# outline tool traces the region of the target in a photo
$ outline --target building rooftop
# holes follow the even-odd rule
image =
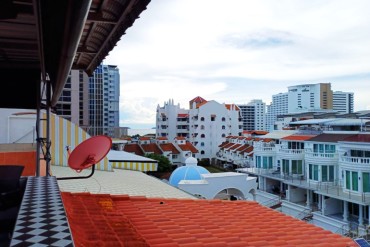
[[[96,170],[93,177],[87,179],[65,180],[57,180],[61,192],[88,192],[96,194],[104,194],[121,195],[123,194],[133,196],[145,196],[149,198],[153,197],[172,198],[194,198],[192,195],[173,187],[166,183],[156,178],[139,171],[113,169],[113,172]],[[68,167],[51,166],[52,174],[57,177],[85,176],[91,172],[84,170],[78,173]]]
[[[220,246],[305,246],[342,247],[358,246],[349,238],[343,237],[302,221],[293,218],[250,201],[206,200],[184,199],[173,199],[138,197],[123,195],[118,196],[110,195],[100,195],[85,193],[69,193],[63,192],[62,196],[68,219],[76,246],[159,246],[163,247],[182,246],[210,246],[215,247]]]

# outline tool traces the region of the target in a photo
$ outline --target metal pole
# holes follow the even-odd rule
[[[41,83],[41,81],[39,85],[38,84],[37,95],[37,105],[36,124],[36,176],[39,177],[40,175],[40,158],[41,146],[42,144],[40,138],[40,120],[41,102],[41,86],[40,88]]]
[[[46,110],[46,150],[45,154],[46,168],[46,176],[49,176],[50,174],[50,164],[51,158],[50,149],[51,145],[50,134],[50,120],[51,100],[51,83],[49,78],[47,78],[46,85],[46,99],[47,103]]]

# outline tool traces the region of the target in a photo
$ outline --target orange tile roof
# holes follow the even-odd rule
[[[143,141],[152,139],[148,137],[143,136],[145,137],[140,137],[139,140]]]
[[[123,148],[124,151],[131,153],[135,153],[137,155],[143,156],[144,154],[143,150],[142,149],[139,144],[135,144],[137,143],[133,144],[125,144]]]
[[[177,117],[180,118],[185,118],[189,117],[189,114],[178,114]]]
[[[184,137],[178,136],[176,137],[175,138],[175,139],[180,140],[186,140],[186,138]]]
[[[289,140],[296,141],[294,140],[299,141],[304,141],[312,138],[316,135],[289,135],[291,136],[287,136],[281,139],[284,140]]]
[[[144,152],[148,153],[163,154],[163,153],[160,148],[159,148],[157,144],[153,143],[149,143],[151,144],[141,144],[141,148],[145,151]]]
[[[178,154],[180,153],[178,149],[171,143],[168,143],[164,144],[159,144],[159,147],[165,152],[172,152],[172,154]]]
[[[218,147],[222,148],[229,143],[231,142],[226,141],[224,142],[222,142]]]
[[[186,142],[186,144],[178,144],[178,147],[183,151],[191,151],[193,153],[198,153],[198,151],[190,142]]]
[[[231,110],[232,106],[234,106],[234,109],[238,111],[240,111],[240,109],[237,105],[233,104],[225,104],[225,107],[229,110]]]
[[[315,246],[336,247],[343,246],[353,247],[357,246],[353,240],[312,225],[250,201],[172,199],[137,197],[132,197],[125,195],[118,196],[98,194],[61,192],[62,198],[74,240],[76,246],[127,246],[131,247],[144,246],[162,247],[167,246],[256,246]]]
[[[195,103],[207,102],[205,99],[199,96],[196,97],[190,101],[190,103],[197,102]]]
[[[157,137],[157,140],[168,140],[168,138],[166,137]]]

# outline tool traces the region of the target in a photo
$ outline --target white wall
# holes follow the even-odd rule
[[[36,122],[36,115],[32,114],[21,115],[17,116],[12,114],[16,113],[27,112],[36,112],[35,110],[13,109],[0,109],[0,143],[14,143],[12,142],[21,143],[34,143],[36,136],[35,130]]]

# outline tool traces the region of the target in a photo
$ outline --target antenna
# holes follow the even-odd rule
[[[108,153],[111,148],[112,144],[112,140],[108,137],[103,135],[98,135],[100,136],[95,136],[88,139],[79,144],[70,154],[68,160],[68,164],[70,168],[80,172],[85,169],[92,167],[92,171],[88,176],[66,177],[57,178],[58,180],[77,179],[83,179],[91,177],[94,173],[95,169],[95,164],[101,161]],[[70,147],[67,147],[68,152]]]

